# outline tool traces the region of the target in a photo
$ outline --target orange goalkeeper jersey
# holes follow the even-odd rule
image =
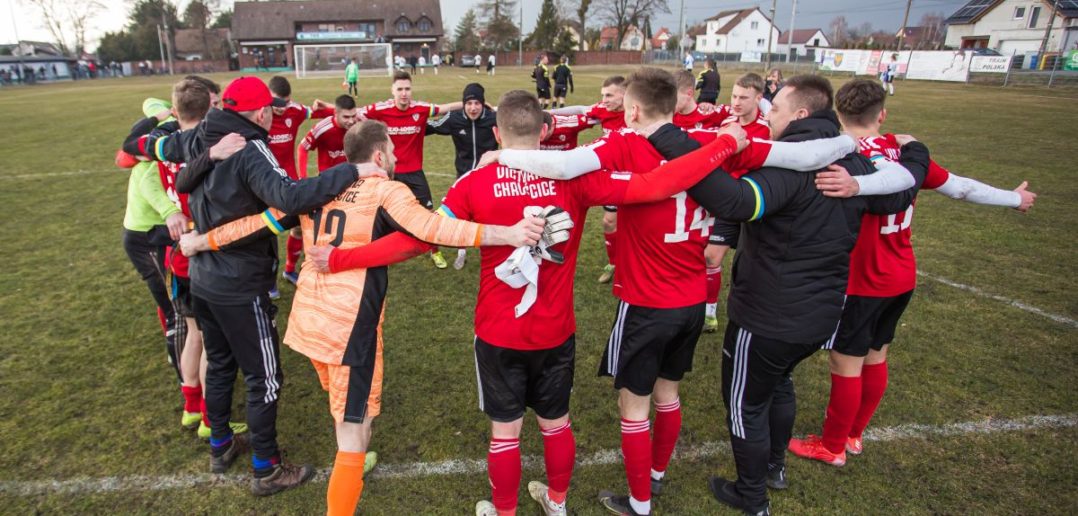
[[[352,270],[329,274],[304,267],[301,272],[284,342],[293,349],[315,360],[326,363],[365,366],[381,338],[380,328],[388,284],[387,267]],[[423,208],[405,184],[383,177],[366,177],[358,181],[325,206],[300,217],[305,249],[318,245],[331,245],[346,249],[364,245],[395,230],[403,230],[421,240],[446,246],[467,247],[478,245],[482,230],[479,224],[444,217]]]

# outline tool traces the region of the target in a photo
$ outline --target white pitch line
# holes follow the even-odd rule
[[[9,179],[13,180],[22,179],[32,179],[64,176],[87,175],[85,174],[111,172],[118,171],[119,169],[108,170],[99,169],[95,170],[82,170],[63,172],[53,172],[33,174],[29,174],[13,175],[9,176],[5,175],[0,175],[0,179]]]
[[[928,279],[962,290],[970,292],[979,296],[998,301],[1019,309],[1025,311],[1048,318],[1056,322],[1078,328],[1078,321],[1061,315],[1051,313],[1030,305],[1002,296],[987,292],[979,288],[957,282],[918,270],[917,274]]]
[[[241,486],[249,482],[249,476],[240,474],[221,475],[201,474],[153,476],[149,475],[38,481],[0,481],[0,494],[20,496],[99,493],[130,491],[154,491],[212,486]],[[1078,414],[1028,416],[1015,419],[992,419],[940,425],[906,424],[892,427],[868,429],[863,440],[870,442],[885,442],[934,437],[968,436],[1042,429],[1078,427]],[[442,461],[379,465],[369,476],[373,479],[413,478],[433,476],[474,475],[486,473],[486,461],[481,459],[454,459]],[[729,443],[724,441],[704,443],[678,449],[675,455],[682,460],[696,460],[722,455],[729,455]],[[577,458],[578,467],[613,465],[621,462],[620,449],[605,449]],[[537,470],[543,467],[543,456],[524,456],[522,460],[524,469]],[[327,481],[332,468],[321,468],[313,480],[317,482]]]

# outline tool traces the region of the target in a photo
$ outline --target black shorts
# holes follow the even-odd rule
[[[639,396],[650,395],[658,378],[679,382],[686,372],[691,371],[695,348],[704,324],[704,303],[676,309],[660,309],[635,306],[620,301],[617,314],[599,369],[599,376],[613,376],[615,389],[625,388]]]
[[[843,311],[833,344],[824,347],[849,356],[862,357],[868,354],[869,349],[878,350],[893,341],[897,325],[913,294],[912,290],[903,294],[891,297],[880,297],[848,296]]]
[[[496,422],[510,422],[521,418],[529,406],[538,416],[545,419],[556,419],[568,414],[575,369],[575,335],[571,337],[559,346],[545,350],[525,351],[494,346],[476,337],[474,344],[480,409]]]
[[[553,96],[556,98],[565,98],[567,91],[567,85],[559,84],[554,85]]]
[[[419,170],[414,172],[395,174],[394,179],[407,185],[413,194],[421,204],[428,209],[433,209],[432,194],[423,170]]]
[[[180,316],[194,318],[193,302],[190,285],[190,279],[181,277],[174,274],[170,274],[171,278],[170,293],[174,308]]]
[[[717,93],[713,94],[705,94],[701,93],[697,99],[697,103],[702,103],[717,104],[717,97],[718,97]]]
[[[549,100],[551,97],[550,87],[537,87],[537,97],[540,99],[544,99]]]

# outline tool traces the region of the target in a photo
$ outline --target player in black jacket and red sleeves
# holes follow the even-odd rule
[[[765,166],[736,180],[719,169],[687,192],[713,215],[728,221],[743,221],[733,272],[733,285],[728,304],[728,323],[723,352],[723,394],[738,476],[736,482],[713,476],[709,487],[718,501],[750,514],[769,514],[767,487],[785,488],[784,458],[796,411],[791,373],[794,367],[832,338],[841,315],[850,258],[863,213],[892,213],[904,210],[912,201],[915,190],[906,190],[890,195],[834,199],[826,197],[816,188],[813,175]],[[832,89],[828,80],[815,76],[792,77],[777,97],[769,117],[773,138],[784,141],[804,141],[839,135],[839,125],[832,108]],[[699,146],[670,123],[654,133],[649,139],[668,159]],[[918,188],[928,165],[928,151],[923,145],[915,141],[903,147],[902,162],[914,176]],[[872,173],[873,164],[856,152],[837,162],[855,177]]]

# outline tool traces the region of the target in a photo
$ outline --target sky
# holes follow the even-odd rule
[[[899,0],[798,0],[796,23],[797,28],[820,28],[826,30],[828,23],[837,16],[845,16],[851,29],[865,22],[871,23],[874,28],[897,31],[901,24],[906,2]],[[24,0],[0,0],[0,36],[0,43],[13,43],[17,32],[19,39],[51,41],[51,35],[43,26],[41,13]],[[687,26],[697,23],[722,11],[757,6],[767,14],[771,1],[765,0],[668,0],[672,13],[656,15],[651,24],[656,31],[664,25],[677,32],[680,9],[683,1]],[[87,35],[92,49],[103,33],[121,29],[126,23],[131,0],[112,0],[103,2],[109,7],[96,17]],[[931,12],[942,12],[947,17],[968,0],[914,0],[908,25],[916,25],[922,15]],[[440,0],[447,34],[452,34],[460,18],[468,8],[476,4],[479,0]],[[530,32],[534,27],[542,0],[522,0],[525,33]],[[789,27],[793,0],[777,0],[775,23],[782,31]],[[189,0],[175,0],[181,13]],[[232,0],[221,0],[221,5],[231,7]],[[562,0],[572,5],[578,0]]]

